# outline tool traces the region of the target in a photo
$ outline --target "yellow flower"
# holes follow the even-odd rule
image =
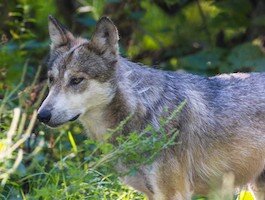
[[[5,140],[0,140],[0,153],[6,150],[7,146]]]
[[[239,195],[237,199],[240,200],[255,200],[254,196],[253,196],[252,192],[246,190],[242,190]]]

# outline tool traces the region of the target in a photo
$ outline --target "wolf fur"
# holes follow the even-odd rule
[[[149,124],[156,128],[160,126],[159,119],[165,115],[164,108],[173,111],[181,102],[187,101],[179,116],[167,125],[166,129],[178,128],[179,132],[177,145],[172,148],[164,150],[158,158],[151,165],[141,166],[136,175],[122,177],[123,181],[138,190],[146,194],[150,200],[172,200],[191,199],[192,194],[206,195],[214,188],[220,188],[224,173],[233,173],[235,178],[235,186],[242,186],[248,183],[256,184],[257,199],[264,199],[265,185],[264,171],[265,157],[265,73],[241,73],[220,75],[208,78],[191,74],[157,70],[134,63],[120,56],[118,49],[118,31],[110,19],[104,17],[99,20],[94,34],[90,40],[75,37],[57,21],[53,17],[49,17],[49,30],[52,43],[51,48],[48,73],[50,90],[49,94],[39,109],[39,117],[43,122],[44,111],[51,116],[44,122],[50,126],[57,126],[78,118],[87,130],[90,137],[100,140],[104,140],[104,135],[108,129],[114,128],[128,116],[132,116],[120,134],[127,134],[133,131],[141,131]]]

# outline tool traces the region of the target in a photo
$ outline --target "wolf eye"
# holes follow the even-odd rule
[[[70,81],[70,85],[76,85],[80,83],[85,79],[83,78],[72,78]]]
[[[48,81],[50,84],[54,82],[54,80],[53,76],[49,76],[48,79]]]

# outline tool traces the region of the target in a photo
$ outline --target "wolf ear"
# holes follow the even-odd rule
[[[53,17],[50,14],[49,19],[49,23],[48,28],[49,26],[49,32],[50,38],[52,42],[51,48],[55,48],[56,47],[65,45],[69,42],[74,39],[74,38],[73,34],[69,31],[58,21]]]
[[[112,54],[117,55],[118,55],[119,50],[118,49],[118,42],[119,38],[118,31],[116,27],[112,21],[107,17],[103,17],[97,22],[96,27],[96,29],[91,39],[91,43],[93,47],[97,49],[100,53],[104,53],[107,51]]]

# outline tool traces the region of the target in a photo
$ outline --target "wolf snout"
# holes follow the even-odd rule
[[[51,112],[48,110],[41,110],[40,112],[39,110],[37,117],[40,122],[47,123],[50,121],[51,117]]]

